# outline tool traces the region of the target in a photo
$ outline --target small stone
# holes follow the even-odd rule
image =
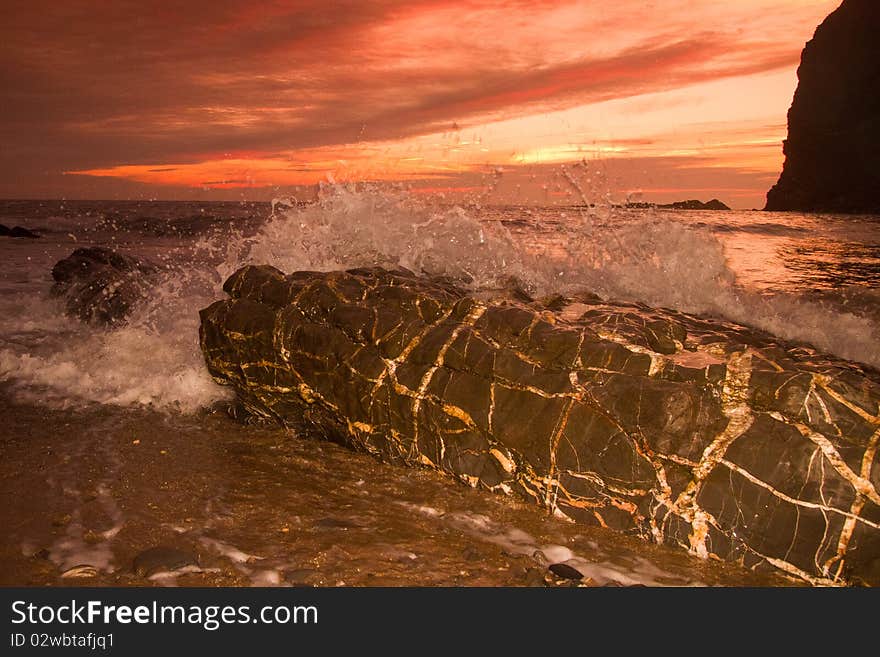
[[[61,578],[69,579],[74,578],[82,578],[95,577],[98,573],[97,569],[93,566],[88,564],[79,564],[66,570],[61,574]]]
[[[556,576],[564,579],[577,580],[583,579],[584,575],[579,571],[573,567],[565,563],[556,563],[550,565],[548,569]]]
[[[140,440],[138,439],[136,439],[132,441],[132,445],[138,445],[140,444]]]
[[[157,572],[161,572],[178,570],[187,566],[198,566],[197,557],[192,553],[166,546],[156,546],[140,553],[134,558],[132,568],[133,572],[140,577],[149,577]]]

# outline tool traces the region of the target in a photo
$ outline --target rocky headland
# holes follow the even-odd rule
[[[844,0],[838,9],[827,17],[804,48],[798,70],[798,84],[788,116],[788,136],[784,143],[785,163],[780,179],[767,194],[766,210],[847,213],[880,213],[880,38],[880,3],[875,0]]]
[[[732,209],[716,198],[706,202],[695,199],[689,199],[691,200],[679,201],[667,204],[660,204],[645,202],[635,202],[627,203],[625,207],[639,209],[657,208],[662,209],[691,210],[703,210],[726,211]]]

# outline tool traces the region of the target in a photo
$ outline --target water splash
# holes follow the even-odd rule
[[[605,297],[718,317],[761,329],[785,339],[805,342],[844,358],[880,367],[880,339],[875,318],[861,308],[855,313],[830,300],[820,301],[784,293],[769,296],[744,287],[730,268],[723,244],[708,227],[690,227],[670,220],[662,214],[623,212],[609,206],[575,208],[543,235],[540,218],[532,217],[521,234],[514,234],[491,209],[474,206],[435,206],[402,193],[390,194],[333,187],[314,204],[303,208],[277,208],[273,218],[242,250],[246,262],[272,264],[287,272],[301,269],[324,270],[373,265],[400,265],[418,272],[447,275],[469,281],[473,288],[499,287],[511,277],[536,296],[587,290]],[[231,273],[243,260],[228,260],[225,273]]]
[[[599,207],[581,206],[550,214],[539,209],[501,209],[471,205],[440,205],[402,192],[336,185],[324,187],[316,202],[304,204],[292,199],[277,199],[262,226],[233,224],[172,245],[138,242],[131,250],[153,257],[160,253],[167,271],[153,286],[151,298],[119,330],[99,330],[61,317],[56,303],[31,293],[3,298],[0,316],[0,380],[12,381],[28,400],[60,406],[88,402],[122,405],[136,404],[192,412],[228,395],[210,380],[198,344],[198,310],[222,297],[222,281],[245,263],[269,263],[284,271],[325,270],[377,265],[405,267],[417,272],[451,276],[478,290],[509,285],[511,277],[534,296],[589,290],[605,298],[637,302],[719,317],[766,330],[782,338],[806,342],[844,358],[880,367],[880,341],[877,318],[829,299],[819,300],[788,294],[769,296],[743,286],[729,266],[724,246],[710,228],[685,226],[660,213],[623,211],[608,205]],[[34,278],[45,293],[45,272]]]

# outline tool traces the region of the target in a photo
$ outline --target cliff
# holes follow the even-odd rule
[[[827,17],[804,48],[798,72],[799,83],[788,116],[788,137],[784,143],[785,163],[779,182],[768,192],[766,210],[856,213],[880,213],[880,37],[880,3],[875,0],[844,0],[840,7]]]

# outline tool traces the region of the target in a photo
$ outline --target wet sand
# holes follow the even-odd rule
[[[17,402],[7,383],[0,385],[0,458],[3,464],[0,473],[0,585],[9,586],[275,586],[482,586],[571,585],[547,571],[547,563],[567,561],[586,574],[580,585],[773,586],[798,584],[769,573],[752,573],[733,564],[701,561],[685,554],[602,529],[573,525],[517,500],[467,488],[433,471],[392,466],[334,444],[297,437],[282,429],[238,425],[222,413],[191,415],[97,405],[59,411]],[[139,553],[157,546],[176,548],[199,564],[173,572],[135,573],[132,564]]]

